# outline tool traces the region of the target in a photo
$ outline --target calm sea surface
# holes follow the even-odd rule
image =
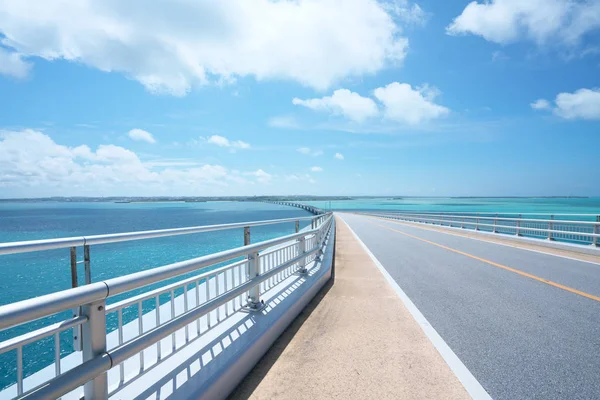
[[[407,197],[392,199],[358,199],[350,201],[316,201],[307,203],[324,209],[343,210],[386,210],[432,212],[455,212],[468,213],[472,212],[491,213],[503,213],[518,214],[522,213],[559,214],[600,214],[600,197],[582,198],[425,198]]]
[[[90,203],[46,202],[16,203],[0,202],[0,242],[19,241],[157,229],[310,216],[309,212],[296,208],[263,203],[241,202],[171,203]],[[98,281],[228,249],[243,245],[243,229],[230,230],[101,245],[91,246],[91,261],[92,281]],[[0,305],[34,297],[71,287],[69,248],[31,253],[0,256]],[[25,376],[53,362],[53,339],[47,339],[24,347],[24,366]],[[294,222],[290,223],[251,228],[251,242],[257,242],[295,232]],[[15,362],[16,350],[0,355],[0,389],[16,382]],[[0,333],[0,341],[34,328],[38,328],[61,317],[68,318],[68,314],[33,323]],[[72,351],[71,332],[66,332],[60,337],[63,357]],[[124,323],[137,317],[134,309],[124,314]],[[83,265],[80,264],[79,277],[81,283],[83,278]],[[78,248],[78,260],[83,258],[82,248]],[[116,296],[111,302],[121,299]],[[109,325],[116,321],[108,321]]]

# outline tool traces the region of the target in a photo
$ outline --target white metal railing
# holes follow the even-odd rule
[[[430,224],[503,234],[545,239],[598,246],[600,235],[600,221],[583,221],[564,219],[553,219],[557,215],[549,214],[550,219],[541,219],[519,218],[496,216],[466,215],[393,212],[395,213],[378,212],[374,213],[360,213],[374,216],[405,221]],[[560,214],[561,217],[568,217],[568,214]]]
[[[89,282],[85,285],[6,305],[0,307],[0,331],[73,309],[73,316],[57,323],[0,342],[0,354],[16,349],[16,395],[20,398],[57,398],[83,385],[85,399],[104,399],[172,355],[183,346],[197,338],[240,310],[250,312],[262,309],[261,295],[291,275],[306,272],[306,265],[322,255],[324,244],[329,234],[333,219],[331,213],[313,217],[276,220],[96,236],[0,244],[0,254],[7,254],[148,238],[244,227],[244,246],[95,283]],[[25,388],[23,376],[23,346],[54,335],[54,378],[41,382],[35,382],[37,387]],[[250,244],[250,227],[296,221],[296,233],[254,244]],[[67,371],[61,371],[60,333],[74,328],[75,349],[82,351],[82,362]],[[199,274],[159,288],[129,297],[107,306],[106,299],[195,271]],[[139,364],[137,374],[125,376],[124,362],[134,360]],[[118,366],[119,381],[108,388],[107,371]],[[136,319],[124,324],[123,314],[133,308]],[[299,220],[311,220],[310,228],[299,231]],[[185,339],[183,345],[176,343],[176,333],[182,333]],[[107,345],[107,337],[117,335],[112,347]],[[106,319],[117,319],[112,330]],[[224,266],[206,270],[225,262],[231,262]]]

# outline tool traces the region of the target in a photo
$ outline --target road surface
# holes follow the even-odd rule
[[[494,399],[587,399],[600,398],[600,264],[582,261],[491,243],[391,221],[351,214],[339,214],[364,243],[479,382]]]

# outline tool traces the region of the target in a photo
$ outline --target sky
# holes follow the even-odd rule
[[[0,3],[0,197],[93,196],[349,195],[416,196],[600,196],[600,0],[381,1],[369,0],[155,0],[105,0],[5,0]]]

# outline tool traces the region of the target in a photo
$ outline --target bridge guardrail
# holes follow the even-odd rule
[[[0,307],[0,331],[55,314],[75,309],[73,317],[4,341],[0,343],[0,354],[16,349],[16,393],[19,398],[57,398],[83,385],[85,399],[104,399],[132,380],[125,381],[123,362],[135,356],[139,362],[139,374],[145,371],[144,350],[156,344],[156,362],[150,368],[176,353],[175,333],[184,329],[186,343],[198,337],[240,310],[250,312],[260,310],[262,306],[260,295],[293,274],[306,272],[306,265],[322,255],[323,246],[330,232],[333,218],[330,213],[306,218],[296,218],[155,231],[96,236],[99,240],[90,243],[107,243],[101,240],[121,241],[235,228],[244,227],[244,246],[115,278],[78,287],[6,305]],[[23,345],[54,336],[55,377],[28,390],[24,389],[23,368]],[[311,228],[300,232],[296,222],[296,233],[250,245],[249,227],[311,219]],[[88,239],[67,238],[40,241],[0,244],[5,254],[70,247],[77,243],[90,246]],[[60,333],[71,328],[75,329],[75,338],[82,352],[82,363],[67,371],[61,371]],[[113,296],[235,259],[243,259],[160,288],[131,297],[107,306],[106,300]],[[123,310],[129,307],[138,308],[137,335],[125,339],[123,325]],[[169,318],[163,321],[159,311],[161,294],[169,297],[170,311]],[[152,323],[144,322],[143,303],[154,302],[155,318]],[[119,383],[108,388],[107,371],[119,365]],[[116,330],[107,333],[107,315],[117,315],[118,323]],[[183,291],[183,312],[176,316],[176,293]],[[107,347],[107,336],[115,331],[119,339],[113,349]],[[171,335],[172,349],[165,351],[161,342]]]
[[[598,246],[600,235],[600,221],[583,221],[559,219],[536,219],[493,216],[442,214],[418,213],[408,213],[396,212],[394,213],[362,213],[369,215],[391,219],[444,226],[503,234],[520,236]],[[552,218],[554,215],[549,214]]]

